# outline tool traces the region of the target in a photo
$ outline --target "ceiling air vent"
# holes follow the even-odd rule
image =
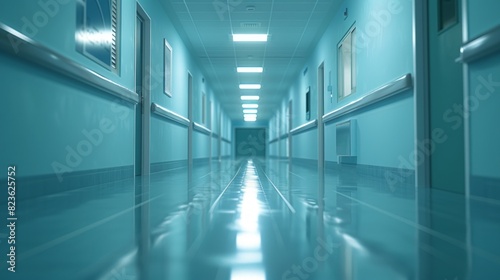
[[[239,25],[243,28],[260,28],[261,26],[261,22],[243,22]]]

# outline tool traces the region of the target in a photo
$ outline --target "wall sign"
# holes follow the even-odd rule
[[[75,37],[77,50],[84,55],[101,65],[114,72],[118,73],[118,58],[119,0],[77,0],[77,25]]]

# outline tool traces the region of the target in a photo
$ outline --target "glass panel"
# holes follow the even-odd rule
[[[458,21],[458,5],[457,0],[439,0],[439,31],[440,31],[457,23]]]
[[[352,79],[352,75],[351,64],[352,64],[351,47],[352,42],[351,39],[351,34],[348,34],[344,41],[344,42],[341,49],[342,50],[343,66],[343,98],[351,93],[352,84],[351,83]]]
[[[356,88],[356,33],[356,29],[353,29],[351,33],[351,44],[350,48],[351,54],[351,89],[350,93],[351,93],[355,92]]]
[[[338,50],[338,98],[339,100],[349,95],[355,91],[356,87],[356,69],[355,65],[356,61],[355,48],[355,28],[352,28],[347,34],[343,40],[339,45]]]

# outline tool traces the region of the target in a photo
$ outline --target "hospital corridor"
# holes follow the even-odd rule
[[[500,270],[500,86],[500,1],[440,0],[20,0],[0,3],[0,219],[0,278],[18,280],[333,280],[482,280],[499,278]]]

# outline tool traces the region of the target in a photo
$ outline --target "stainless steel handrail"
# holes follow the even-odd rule
[[[158,104],[154,103],[152,103],[151,108],[152,112],[156,114],[157,115],[172,121],[178,124],[183,126],[188,127],[190,123],[190,120],[176,113],[165,108]]]
[[[413,84],[411,74],[407,74],[393,81],[382,86],[368,94],[345,105],[328,113],[323,116],[323,123],[327,123],[342,116],[381,101],[387,98],[403,92],[407,90],[412,88]]]
[[[64,56],[35,41],[14,29],[0,22],[0,50],[4,51],[26,60],[32,62],[73,79],[91,86],[113,95],[129,102],[136,104],[140,101],[137,93],[116,83],[96,72],[85,67],[71,59]]]

